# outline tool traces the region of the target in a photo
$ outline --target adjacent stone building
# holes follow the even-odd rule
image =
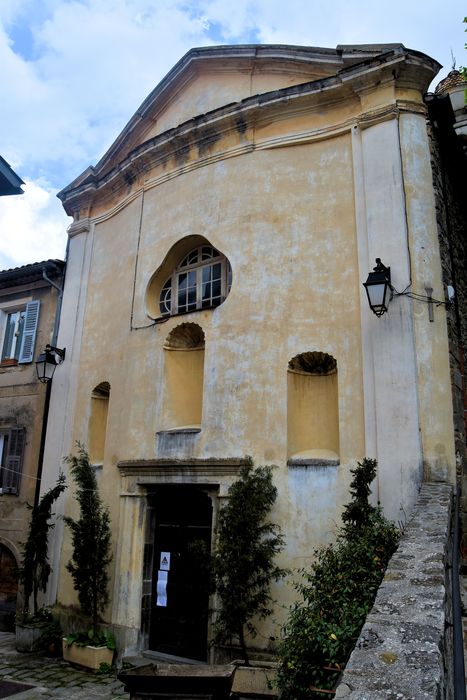
[[[242,463],[251,455],[256,464],[272,463],[279,496],[272,518],[282,527],[287,544],[280,563],[295,570],[307,564],[315,547],[331,540],[347,497],[351,469],[365,456],[378,458],[379,469],[373,492],[391,519],[405,522],[424,478],[450,483],[457,479],[446,306],[446,281],[443,277],[425,93],[439,68],[435,60],[397,44],[324,48],[281,46],[229,46],[192,49],[152,91],[103,158],[58,194],[73,222],[69,229],[69,255],[58,346],[67,348],[66,359],[54,378],[45,461],[45,488],[54,484],[62,459],[79,440],[88,447],[111,518],[113,534],[111,602],[105,617],[118,633],[120,651],[141,650],[194,659],[216,658],[218,650],[209,647],[214,599],[202,582],[216,535],[217,514]],[[77,602],[66,567],[71,543],[59,520],[54,531],[53,566],[49,600],[67,608]],[[390,269],[393,297],[381,318],[371,313],[363,284],[378,257]],[[267,651],[273,647],[282,615],[295,593],[285,582],[273,590],[279,606],[251,644]],[[77,507],[70,488],[57,507],[73,515]]]
[[[45,443],[46,401],[47,388],[37,380],[34,361],[39,353],[52,339],[64,271],[64,262],[59,260],[49,260],[0,272],[0,528],[0,627],[11,629],[13,625],[18,591],[18,568],[21,562],[21,549],[26,537],[30,514],[27,503],[33,505],[39,494],[42,462],[41,451]]]

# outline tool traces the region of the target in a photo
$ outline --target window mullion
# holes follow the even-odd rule
[[[172,285],[171,314],[173,315],[178,313],[178,272],[174,271],[172,275]]]
[[[202,271],[203,267],[199,267],[196,271],[196,308],[198,309],[202,308]]]

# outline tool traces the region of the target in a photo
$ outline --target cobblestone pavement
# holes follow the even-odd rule
[[[61,659],[45,657],[34,653],[30,654],[17,652],[14,645],[15,635],[10,633],[0,632],[0,680],[16,681],[27,684],[34,685],[34,688],[9,696],[13,700],[114,700],[129,699],[129,694],[124,691],[124,687],[116,677],[115,673],[102,675],[77,670]]]

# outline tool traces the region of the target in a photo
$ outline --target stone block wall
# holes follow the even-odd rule
[[[428,103],[429,114],[428,133],[430,143],[434,191],[435,195],[439,245],[443,279],[446,290],[449,284],[455,291],[454,301],[447,309],[447,318],[454,417],[454,432],[457,462],[457,477],[462,486],[463,495],[462,510],[463,515],[464,545],[467,546],[467,472],[466,429],[467,403],[465,370],[467,339],[467,206],[465,194],[467,186],[467,155],[453,127],[454,120],[449,95],[438,96]]]
[[[451,700],[453,696],[453,649],[451,583],[451,542],[450,532],[453,487],[442,483],[424,483],[416,507],[403,535],[398,549],[391,560],[373,606],[334,697],[349,700],[369,700],[392,699],[409,700],[436,699]]]

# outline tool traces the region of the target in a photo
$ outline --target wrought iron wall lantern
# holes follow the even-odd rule
[[[402,292],[398,292],[391,283],[391,276],[390,267],[387,267],[382,263],[380,258],[376,258],[376,265],[368,275],[367,281],[362,284],[365,288],[371,310],[379,317],[387,312],[389,303],[394,297],[401,296],[406,296],[417,301],[425,302],[428,306],[429,321],[434,322],[434,314],[433,305],[438,306],[443,305],[449,308],[455,296],[455,292],[452,286],[447,286],[448,301],[441,301],[432,297],[433,289],[430,287],[425,287],[426,295],[416,293],[410,290],[411,282]]]
[[[43,383],[47,383],[51,381],[55,372],[56,366],[62,363],[65,357],[65,353],[66,349],[61,349],[50,345],[46,345],[45,352],[41,353],[36,363],[36,369],[38,380]]]
[[[376,265],[369,274],[367,280],[362,284],[365,288],[371,310],[379,317],[383,315],[388,309],[389,302],[392,297],[391,275],[389,267],[387,267],[382,263],[380,258],[376,258]]]

